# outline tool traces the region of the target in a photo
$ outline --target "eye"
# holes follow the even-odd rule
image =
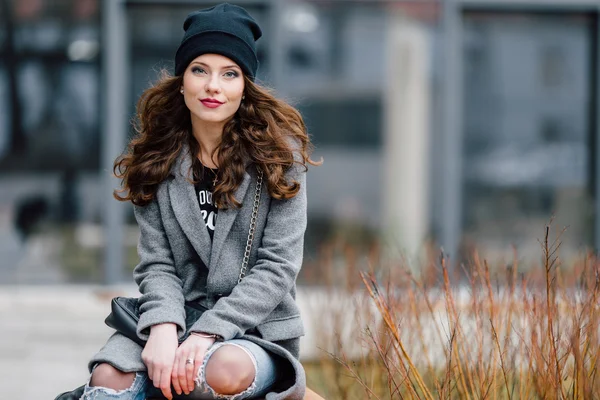
[[[198,66],[194,66],[193,68],[192,66],[191,72],[195,74],[196,74],[200,73],[205,72],[204,69]]]
[[[233,71],[229,71],[225,73],[225,76],[229,78],[234,78],[239,76],[239,74],[235,71],[231,70]]]

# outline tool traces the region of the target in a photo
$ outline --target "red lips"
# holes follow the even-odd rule
[[[215,99],[211,98],[206,98],[200,100],[203,105],[208,108],[216,108],[223,104],[223,102],[221,102]]]
[[[223,104],[223,102],[221,102],[213,98],[204,98],[206,99],[201,99],[201,102],[206,102],[210,103]]]

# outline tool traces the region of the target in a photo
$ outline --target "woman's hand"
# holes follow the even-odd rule
[[[172,399],[171,386],[171,375],[173,368],[173,364],[178,345],[177,328],[175,324],[169,323],[165,323],[152,326],[149,338],[142,353],[142,359],[148,370],[148,375],[155,387],[160,388],[164,396],[170,400]]]
[[[195,383],[194,381],[197,376],[207,351],[214,342],[215,338],[203,337],[191,334],[179,347],[176,352],[174,365],[171,378],[173,386],[178,396],[183,392],[187,395],[194,390]],[[188,362],[188,360],[193,360],[193,362]]]

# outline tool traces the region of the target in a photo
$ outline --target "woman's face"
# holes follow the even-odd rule
[[[216,54],[203,54],[193,60],[188,66],[184,73],[183,80],[183,94],[186,105],[191,113],[192,121],[204,122],[223,123],[231,119],[238,109],[242,100],[245,85],[242,70],[235,62],[224,56]]]

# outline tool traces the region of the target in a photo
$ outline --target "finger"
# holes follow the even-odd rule
[[[160,387],[163,394],[167,399],[172,400],[171,383],[171,373],[172,367],[170,368],[164,368],[161,373],[160,380]]]
[[[174,364],[174,369],[178,369],[177,378],[178,384],[186,395],[189,394],[189,389],[187,386],[186,376],[185,371],[185,364],[186,360],[189,356],[185,353],[181,355],[181,356],[176,364]]]
[[[182,357],[176,357],[173,366],[173,368],[171,376],[171,382],[175,391],[180,396],[182,392],[182,388],[180,384],[180,378],[178,366],[180,362],[181,358]]]
[[[153,374],[151,379],[154,387],[159,388],[160,386],[160,370],[157,366],[156,368],[153,368]]]
[[[144,354],[142,354],[142,360],[144,364],[145,364],[147,369],[147,373],[150,379],[152,380],[153,374],[152,364],[149,360],[144,357]]]
[[[201,349],[196,352],[194,360],[194,365],[191,374],[187,375],[187,379],[194,388],[196,376],[197,377],[198,377],[199,371],[204,361],[204,356],[205,358],[206,351],[202,349]]]
[[[189,392],[193,391],[195,387],[194,378],[194,373],[196,360],[195,360],[192,352],[187,358],[185,362],[185,369],[182,375],[182,379],[185,383],[188,388]],[[193,362],[189,363],[188,360],[193,360]]]

